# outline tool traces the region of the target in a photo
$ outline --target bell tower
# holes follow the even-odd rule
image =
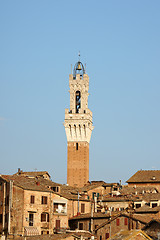
[[[92,125],[92,113],[88,107],[88,102],[89,78],[85,71],[83,64],[79,60],[74,67],[73,74],[69,75],[70,110],[65,108],[65,118],[64,125],[66,133],[67,139],[67,146],[68,150],[67,157],[67,183],[71,186],[79,187],[83,187],[89,180],[89,144],[91,136],[92,131],[94,127]]]

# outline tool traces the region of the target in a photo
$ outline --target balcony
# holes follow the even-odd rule
[[[53,209],[53,214],[60,215],[67,215],[67,204],[63,202],[54,202]]]

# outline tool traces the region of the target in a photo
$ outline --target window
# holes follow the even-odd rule
[[[60,228],[60,220],[56,220],[56,229],[59,230]]]
[[[29,226],[33,226],[34,218],[34,214],[33,213],[29,213]]]
[[[79,230],[83,230],[83,223],[79,223]]]
[[[0,214],[0,223],[2,223],[2,218],[3,220],[2,215],[2,214]]]
[[[5,199],[5,205],[8,206],[9,204],[9,197],[8,195]]]
[[[96,195],[96,192],[92,192],[92,195],[93,201]]]
[[[124,225],[128,225],[128,218],[125,218],[124,221]]]
[[[76,150],[78,150],[78,143],[76,143]]]
[[[30,198],[30,203],[33,204],[35,203],[35,196],[31,195]]]
[[[81,203],[81,213],[85,213],[85,204]]]
[[[49,234],[49,231],[43,230],[42,232],[41,230],[41,235]]]
[[[41,216],[41,222],[49,222],[49,214],[47,213],[42,213]]]
[[[67,214],[67,204],[65,203],[58,202],[60,203],[58,203],[54,202],[53,205],[53,209],[54,213],[61,214]]]
[[[140,226],[140,222],[138,221],[136,221],[136,229],[140,229],[141,227]]]
[[[157,207],[157,203],[152,203],[152,208]]]
[[[42,196],[41,204],[47,204],[47,196]]]
[[[91,222],[89,222],[88,231],[91,232]]]
[[[105,239],[108,239],[109,237],[109,233],[106,233],[105,235]]]
[[[80,91],[76,91],[76,113],[79,113],[79,109],[81,108],[81,95]]]
[[[120,224],[120,219],[118,217],[116,220],[116,225],[119,226]]]
[[[141,204],[135,204],[135,208],[140,208],[141,206]]]
[[[55,187],[51,187],[51,189],[55,192],[59,192],[59,187],[57,186]]]
[[[57,212],[58,210],[58,203],[54,203],[54,212]]]

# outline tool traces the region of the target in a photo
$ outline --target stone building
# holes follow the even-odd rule
[[[52,190],[54,183],[42,177],[35,176],[15,175],[1,175],[0,180],[1,191],[0,192],[0,199],[1,203],[0,210],[0,232],[6,235],[28,235],[45,234],[49,234],[59,230],[68,228],[68,223],[67,208],[68,200]]]
[[[97,235],[97,240],[108,239],[108,238],[112,239],[112,235],[113,236],[117,233],[122,230],[128,231],[129,230],[136,229],[140,229],[145,226],[146,223],[145,220],[142,220],[136,217],[132,216],[132,214],[120,213],[117,214],[109,217],[111,218],[100,225],[95,229],[96,237]]]
[[[18,171],[18,173],[11,175],[0,175],[0,233],[4,233],[6,235],[27,235],[40,235],[47,234],[60,233],[65,232],[68,228],[68,219],[73,216],[82,213],[89,213],[90,211],[91,205],[89,200],[79,194],[77,189],[64,185],[55,183],[50,180],[50,175],[46,172],[26,172]]]
[[[64,123],[67,139],[67,146],[68,150],[67,161],[67,183],[71,186],[79,187],[83,187],[89,180],[89,144],[93,128],[92,123],[92,113],[88,107],[88,99],[89,79],[88,75],[87,75],[83,65],[79,60],[75,66],[72,74],[69,75],[70,99],[70,109],[65,109],[65,119]]]

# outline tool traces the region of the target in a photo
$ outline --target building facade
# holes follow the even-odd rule
[[[64,124],[67,137],[67,145],[68,149],[67,160],[67,182],[70,186],[79,187],[83,187],[89,180],[89,144],[93,128],[92,123],[92,113],[88,107],[88,102],[89,78],[85,71],[83,64],[79,60],[75,66],[72,74],[69,75],[69,83],[70,91],[69,89],[70,97],[70,109],[65,109],[65,119]]]

